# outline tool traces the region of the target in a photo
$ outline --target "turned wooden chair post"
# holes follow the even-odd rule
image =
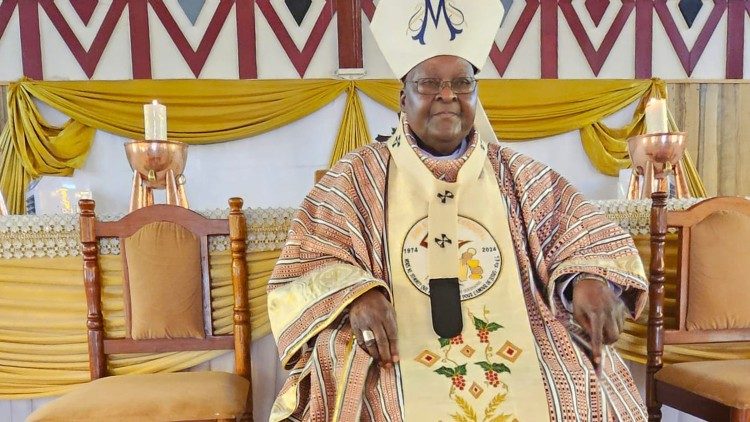
[[[88,199],[79,201],[80,213],[80,235],[82,247],[84,282],[86,293],[88,311],[87,316],[88,345],[90,374],[92,381],[106,376],[106,359],[104,353],[104,327],[101,303],[101,291],[100,274],[98,262],[98,244],[95,232],[96,219],[94,211],[95,207],[95,201]]]
[[[232,282],[234,286],[234,305],[233,312],[235,351],[235,365],[237,374],[250,381],[250,389],[248,393],[247,404],[248,411],[244,414],[242,420],[252,420],[252,383],[250,349],[252,336],[251,332],[248,290],[246,252],[246,234],[247,230],[246,217],[242,211],[243,199],[234,197],[229,200],[230,213],[228,218],[230,235],[232,262],[231,266],[232,272]]]
[[[664,254],[667,228],[666,221],[666,208],[667,194],[663,192],[654,192],[652,196],[652,204],[650,224],[652,253],[650,263],[649,290],[649,318],[648,322],[649,328],[647,342],[647,368],[646,403],[650,421],[661,421],[661,406],[656,397],[655,381],[654,374],[662,368],[664,316],[663,312],[664,298]]]

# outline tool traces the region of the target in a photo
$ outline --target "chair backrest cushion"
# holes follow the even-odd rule
[[[204,325],[200,239],[186,228],[174,223],[162,221],[146,224],[130,237],[124,239],[130,297],[131,320],[130,335],[133,339],[173,338],[205,338]]]
[[[713,213],[691,228],[689,251],[689,263],[688,304],[686,318],[686,329],[692,330],[738,329],[750,327],[750,216],[735,211],[724,210]]]

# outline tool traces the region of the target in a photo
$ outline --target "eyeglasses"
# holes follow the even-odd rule
[[[450,80],[442,80],[438,78],[422,78],[412,81],[406,81],[408,82],[416,84],[418,93],[426,95],[435,95],[439,94],[444,86],[448,85],[454,94],[468,94],[475,91],[477,84],[477,80],[469,77],[461,77]]]

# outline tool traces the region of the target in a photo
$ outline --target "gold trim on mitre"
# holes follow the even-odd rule
[[[451,55],[461,57],[468,61],[479,70],[484,66],[501,22],[504,12],[502,4],[499,0],[380,0],[378,4],[370,26],[377,44],[397,78],[402,78],[415,66],[425,60],[440,55]]]

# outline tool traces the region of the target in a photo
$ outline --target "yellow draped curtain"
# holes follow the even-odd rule
[[[349,82],[332,80],[274,80],[252,81],[222,80],[154,80],[55,82],[23,80],[10,85],[8,96],[8,121],[0,136],[0,186],[11,213],[22,213],[24,209],[24,193],[30,181],[41,175],[70,175],[84,164],[96,129],[103,130],[125,137],[138,139],[143,137],[143,116],[142,105],[156,98],[168,106],[169,138],[191,144],[204,144],[227,141],[254,136],[285,125],[310,114],[331,102],[349,87]],[[50,126],[41,115],[32,99],[38,99],[70,117],[69,121],[61,127]]]
[[[18,399],[60,394],[76,385],[90,381],[86,325],[87,310],[83,281],[81,256],[25,259],[0,259],[0,399]],[[221,351],[181,352],[155,354],[138,354],[115,356],[110,360],[110,371],[115,374],[170,372],[189,368],[225,353]],[[266,307],[266,285],[280,251],[248,253],[247,257],[252,337],[259,338],[270,332]],[[228,252],[211,253],[210,261],[211,289],[214,331],[218,334],[226,334],[232,331],[232,311],[231,260]],[[113,337],[124,337],[124,313],[122,297],[122,256],[103,255],[100,259],[103,281],[102,301],[107,335]]]
[[[104,130],[127,138],[140,138],[143,132],[142,105],[155,97],[169,106],[169,138],[193,144],[220,142],[254,136],[287,124],[312,113],[347,91],[347,101],[331,157],[332,164],[348,151],[371,141],[358,91],[393,110],[398,110],[401,82],[389,80],[362,80],[352,81],[330,80],[156,80],[56,82],[22,80],[10,86],[7,99],[9,120],[0,134],[0,187],[12,213],[24,212],[24,193],[30,181],[41,175],[69,175],[84,164],[96,130]],[[646,99],[666,97],[664,82],[652,80],[480,80],[479,96],[498,138],[504,141],[524,141],[579,129],[585,152],[599,172],[613,176],[630,165],[626,139],[643,131],[643,110]],[[630,123],[621,128],[610,128],[602,122],[603,118],[639,99],[639,104]],[[41,115],[33,100],[43,101],[71,118],[61,127],[50,125]],[[694,167],[687,155],[685,165],[694,196],[705,195]]]

